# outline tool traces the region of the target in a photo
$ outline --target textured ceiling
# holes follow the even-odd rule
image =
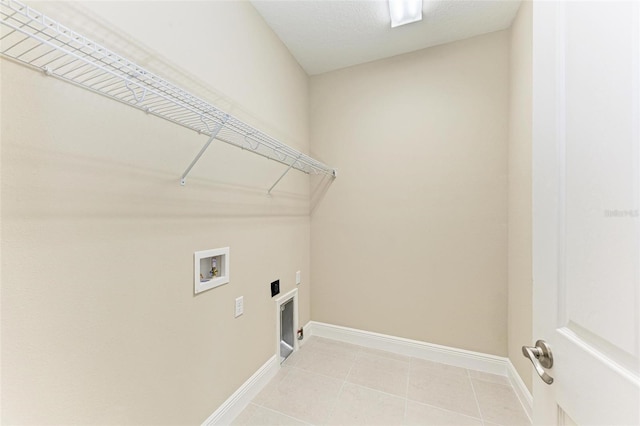
[[[423,0],[423,21],[391,29],[387,0],[251,0],[254,6],[287,47],[308,74],[313,75],[421,49],[507,28],[510,26],[520,4],[520,0]]]

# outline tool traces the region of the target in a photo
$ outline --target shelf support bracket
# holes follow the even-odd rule
[[[138,95],[135,90],[131,85],[131,83],[129,80],[125,80],[125,85],[127,89],[131,92],[136,104],[137,104],[143,101],[146,95],[147,91],[146,87],[142,87],[142,94]]]
[[[183,187],[186,183],[186,178],[194,166],[199,160],[211,143],[215,138],[224,125],[225,121],[217,124],[211,132],[208,140],[187,168],[182,175],[180,182]]]
[[[273,189],[280,181],[291,169],[294,165],[298,161],[301,156],[301,155],[294,160],[284,172],[269,189],[268,192],[268,193],[270,196],[271,192]]]

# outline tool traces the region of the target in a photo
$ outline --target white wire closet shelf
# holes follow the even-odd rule
[[[324,174],[335,177],[336,170],[286,145],[213,106],[206,101],[168,82],[143,68],[55,21],[43,14],[15,0],[0,0],[1,27],[0,32],[0,53],[4,56],[63,80],[131,106],[210,137],[181,177],[181,184],[185,183],[188,174],[212,141],[216,139],[257,154],[288,166],[282,175],[270,188],[269,193],[292,167],[307,174]]]

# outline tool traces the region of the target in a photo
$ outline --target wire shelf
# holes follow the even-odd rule
[[[0,54],[55,77],[100,94],[210,137],[209,141],[182,176],[183,185],[185,177],[213,138],[257,154],[288,166],[287,171],[293,168],[308,174],[325,174],[336,177],[334,169],[286,145],[213,106],[206,101],[172,84],[82,35],[77,33],[33,9],[15,0],[0,0]]]

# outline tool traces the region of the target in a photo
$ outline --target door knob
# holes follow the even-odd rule
[[[554,379],[545,372],[543,368],[551,368],[553,365],[553,358],[551,350],[548,344],[542,340],[538,340],[534,347],[522,346],[523,355],[531,361],[537,373],[545,383],[550,385],[553,383]]]

